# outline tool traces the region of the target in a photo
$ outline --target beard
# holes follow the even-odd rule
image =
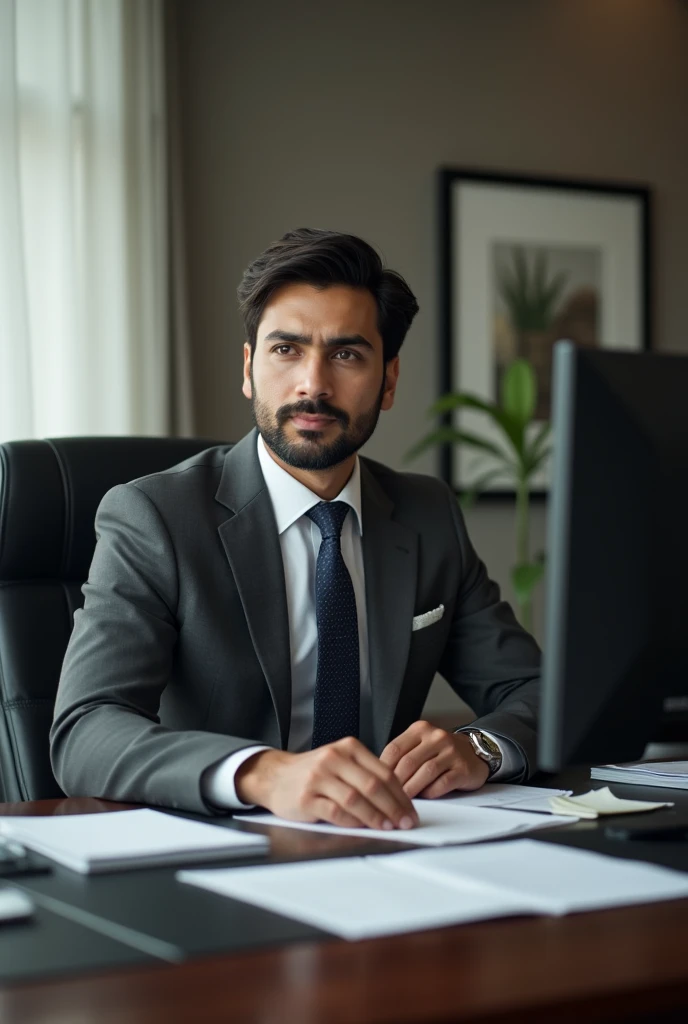
[[[256,393],[255,384],[251,376],[252,392],[252,409],[255,423],[267,446],[285,463],[294,468],[309,471],[325,470],[339,464],[357,452],[367,441],[374,431],[378,421],[384,392],[384,381],[376,400],[370,408],[357,416],[353,421],[347,413],[323,400],[305,400],[292,404],[282,406],[273,414],[265,403],[261,402]],[[322,431],[299,429],[297,433],[300,440],[289,440],[284,427],[291,417],[299,414],[321,415],[334,418],[343,428],[338,437],[328,443],[322,442]]]

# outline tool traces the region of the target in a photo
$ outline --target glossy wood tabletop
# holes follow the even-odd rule
[[[295,944],[267,950],[195,960],[174,966],[156,966],[7,987],[0,991],[0,1022],[7,1024],[41,1021],[53,1024],[188,1024],[192,1022],[248,1021],[263,1024],[294,1022],[301,1024],[441,1022],[560,1024],[583,1021],[688,1021],[688,900],[559,918],[539,917],[487,922],[363,942],[330,941]],[[274,828],[271,832],[275,857],[299,857],[351,853],[359,840]],[[124,806],[90,799],[0,805],[0,814],[54,814],[117,810]]]

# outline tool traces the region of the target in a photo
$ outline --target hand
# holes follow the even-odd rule
[[[311,822],[322,821],[345,827],[368,827],[378,829],[411,828],[418,824],[418,817],[409,797],[405,795],[391,768],[384,765],[357,739],[349,737],[301,754],[272,750],[258,752],[241,765],[235,777],[235,789],[240,800],[265,807],[280,817],[298,821]]]
[[[454,790],[474,790],[483,785],[489,776],[489,768],[486,762],[476,754],[467,736],[460,733],[450,733],[425,721],[417,721],[387,745],[380,757],[381,762],[393,771],[409,798],[419,797],[432,799],[442,796]]]

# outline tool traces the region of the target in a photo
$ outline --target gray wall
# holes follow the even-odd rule
[[[234,290],[245,265],[269,242],[295,225],[330,227],[360,234],[377,245],[415,290],[422,308],[402,351],[402,370],[396,408],[384,416],[366,453],[396,467],[425,427],[424,411],[435,396],[437,376],[436,279],[433,191],[435,169],[445,165],[650,183],[656,191],[655,272],[657,347],[687,350],[685,239],[688,235],[688,131],[688,8],[684,0],[353,0],[260,0],[180,0],[178,13],[181,99],[195,393],[200,434],[236,438],[250,426],[249,409],[240,392],[241,323],[235,311]],[[473,539],[495,579],[506,583],[511,560],[512,510],[480,505],[468,516]],[[533,543],[544,546],[544,509],[534,511]],[[452,707],[448,688],[435,687],[432,707]],[[434,459],[430,455],[413,467],[434,473]]]

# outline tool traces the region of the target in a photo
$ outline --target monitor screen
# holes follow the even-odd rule
[[[688,695],[688,356],[576,348],[570,341],[555,345],[553,380],[553,418],[554,452],[547,539],[546,601],[541,723],[538,756],[539,767],[553,772],[571,764],[616,762],[640,758],[647,743],[656,738],[658,722],[667,699]]]

